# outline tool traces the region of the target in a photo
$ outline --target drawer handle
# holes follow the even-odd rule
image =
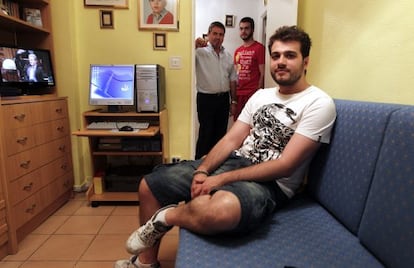
[[[28,169],[30,166],[31,161],[29,159],[28,161],[22,162],[20,165],[21,169],[22,168]]]
[[[19,138],[15,141],[17,141],[17,143],[24,145],[25,145],[28,139],[27,137],[21,137],[23,138]]]
[[[61,108],[57,108],[56,107],[55,112],[60,114],[61,112],[62,114],[63,109]]]
[[[67,164],[62,164],[61,167],[62,170],[67,170]]]
[[[26,213],[30,213],[33,214],[36,207],[36,204],[31,204],[33,205],[25,210]]]
[[[65,145],[60,145],[62,146],[59,146],[58,150],[62,152],[65,152],[66,148]]]
[[[24,120],[26,115],[22,113],[23,114],[15,115],[14,118],[19,121],[23,121]]]
[[[23,189],[25,191],[31,191],[31,190],[33,186],[33,182],[28,183],[30,184],[24,186]]]
[[[63,127],[65,126],[60,126],[56,128],[58,130],[56,131],[63,132],[65,128]]]

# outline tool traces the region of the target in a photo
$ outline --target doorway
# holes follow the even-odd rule
[[[193,8],[194,12],[193,25],[193,40],[206,34],[207,34],[209,24],[214,21],[221,21],[225,26],[225,21],[226,15],[230,15],[234,16],[234,23],[233,27],[226,27],[225,39],[224,39],[223,45],[232,55],[235,49],[242,44],[239,36],[238,23],[241,18],[247,16],[252,17],[255,21],[255,39],[262,42],[263,38],[263,32],[266,27],[263,26],[263,22],[266,22],[262,17],[265,12],[264,0],[240,0],[236,2],[231,0],[212,0],[208,1],[202,0],[193,0]],[[195,68],[194,64],[195,60],[193,60],[192,82],[193,86],[192,103],[192,113],[193,131],[191,137],[191,153],[193,157],[195,154],[195,147],[198,136],[198,130],[199,126],[197,118],[195,79]],[[230,120],[229,127],[231,126],[233,120]]]

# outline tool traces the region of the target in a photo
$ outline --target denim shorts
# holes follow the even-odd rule
[[[239,225],[233,230],[229,230],[229,233],[245,233],[254,229],[273,214],[276,209],[282,206],[288,201],[288,197],[284,194],[275,181],[261,183],[249,181],[238,181],[217,188],[211,191],[211,195],[220,190],[229,191],[236,195],[241,204],[241,219]],[[183,161],[176,164],[165,164],[157,166],[152,172],[144,177],[153,194],[162,207],[171,204],[176,204],[183,201],[188,202],[191,200],[191,185],[193,177],[192,174],[200,164],[202,160],[196,160],[192,161]],[[227,160],[212,173],[212,175],[249,166],[253,164],[248,159],[232,155]]]

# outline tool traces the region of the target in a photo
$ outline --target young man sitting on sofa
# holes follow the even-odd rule
[[[308,66],[311,41],[308,34],[295,26],[285,26],[278,29],[270,38],[268,48],[270,55],[270,73],[279,87],[258,90],[249,100],[237,120],[229,131],[213,148],[205,158],[193,161],[184,161],[176,165],[159,167],[144,177],[139,188],[140,204],[140,222],[145,224],[131,234],[126,243],[127,251],[134,255],[131,259],[116,261],[115,268],[159,267],[158,250],[162,236],[175,225],[197,233],[209,235],[221,233],[239,234],[260,228],[264,221],[291,198],[301,184],[308,165],[321,143],[328,143],[336,115],[334,102],[326,93],[306,81],[305,73]]]

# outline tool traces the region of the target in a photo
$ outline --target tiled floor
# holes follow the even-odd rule
[[[67,268],[71,267],[82,268],[111,268],[116,260],[130,257],[124,247],[126,240],[130,233],[138,227],[138,206],[114,206],[104,205],[94,208],[90,207],[83,194],[76,194],[75,197],[58,210],[19,244],[18,254],[6,256],[0,263],[0,268]],[[160,261],[163,268],[173,268],[178,244],[178,228],[174,228],[163,239],[160,251]]]

